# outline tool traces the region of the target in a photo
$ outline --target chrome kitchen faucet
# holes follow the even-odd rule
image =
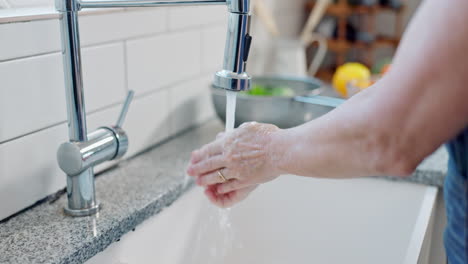
[[[95,195],[93,167],[105,161],[121,158],[126,153],[128,146],[128,137],[121,127],[133,96],[133,92],[129,92],[117,125],[109,127],[102,127],[91,133],[87,133],[82,72],[78,18],[78,12],[84,8],[111,8],[189,5],[226,5],[229,13],[226,45],[222,70],[216,73],[214,77],[214,86],[223,89],[234,91],[249,90],[251,83],[251,78],[245,71],[252,38],[249,33],[250,25],[250,0],[207,0],[193,1],[125,0],[89,0],[85,1],[77,0],[56,0],[56,9],[60,12],[63,60],[65,79],[69,135],[69,142],[64,143],[58,148],[57,157],[60,168],[67,174],[67,187],[68,205],[64,208],[67,214],[73,216],[83,216],[92,215],[98,212],[100,207]]]

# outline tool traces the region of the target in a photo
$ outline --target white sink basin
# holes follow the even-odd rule
[[[158,215],[146,221],[103,252],[97,255],[86,263],[96,263],[129,264],[160,263],[165,264],[200,263],[248,264],[252,263],[313,263],[328,264],[341,263],[378,264],[417,263],[435,201],[437,189],[433,187],[374,179],[338,180],[319,180],[288,176],[284,176],[274,182],[260,187],[244,202],[229,211],[231,228],[226,227],[226,223],[220,224],[223,214],[207,202],[199,188],[193,189]]]

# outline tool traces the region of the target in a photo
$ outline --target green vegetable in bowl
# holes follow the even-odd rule
[[[288,87],[271,86],[267,85],[262,85],[254,84],[252,88],[248,91],[243,93],[248,95],[255,96],[273,96],[286,97],[290,97],[295,95],[294,90]]]

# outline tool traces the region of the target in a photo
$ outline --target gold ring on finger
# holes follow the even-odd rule
[[[217,173],[222,182],[223,183],[227,181],[226,177],[222,174],[221,170],[217,170]]]

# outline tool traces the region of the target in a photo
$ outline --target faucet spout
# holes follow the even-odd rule
[[[249,55],[252,39],[250,32],[250,22],[251,18],[249,5],[251,1],[245,0],[228,1],[229,16],[226,43],[223,64],[223,69],[215,74],[214,82],[214,86],[220,88],[232,91],[240,91],[249,90],[251,85],[251,78],[246,71],[247,62]]]

